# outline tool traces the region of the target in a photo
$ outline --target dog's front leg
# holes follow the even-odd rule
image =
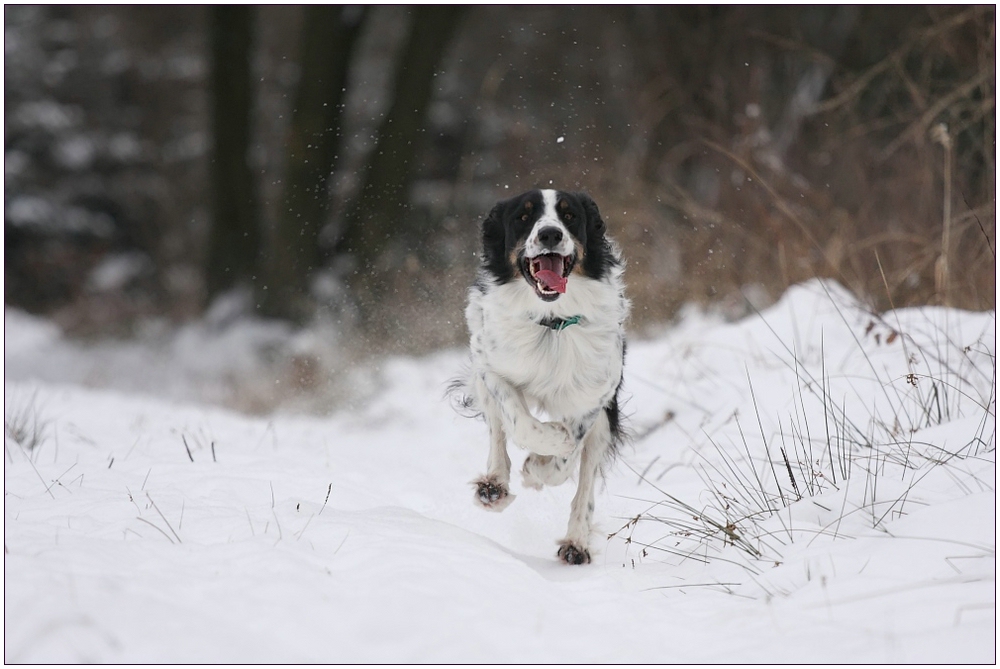
[[[481,375],[474,380],[474,391],[488,426],[490,435],[490,443],[486,474],[472,483],[476,488],[473,499],[485,509],[498,512],[504,510],[516,497],[509,492],[509,486],[511,462],[506,448],[506,434],[503,427],[500,409],[487,389]]]
[[[605,410],[601,410],[592,427],[585,435],[581,452],[578,488],[572,501],[567,537],[559,542],[558,557],[567,564],[585,564],[591,561],[589,545],[594,509],[594,492],[600,465],[607,451],[611,447],[612,439],[609,420]]]
[[[505,379],[497,374],[487,371],[480,376],[482,383],[499,410],[501,421],[504,429],[518,447],[540,455],[568,456],[576,449],[576,441],[562,422],[541,422],[532,415],[522,393]]]

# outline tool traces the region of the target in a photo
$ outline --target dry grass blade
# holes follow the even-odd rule
[[[34,453],[45,442],[51,421],[43,417],[41,410],[37,405],[37,390],[31,394],[29,399],[18,407],[17,399],[5,405],[5,412],[4,427],[5,435],[19,445],[23,451]]]
[[[171,542],[169,543],[175,543],[173,538],[168,534],[164,530],[153,523],[146,519],[141,517],[137,517],[137,520],[146,524],[153,528],[159,532]]]
[[[765,188],[772,199],[773,205],[790,221],[795,224],[804,237],[815,250],[825,261],[830,270],[842,279],[845,284],[849,283],[842,274],[838,263],[833,262],[828,256],[826,249],[781,196],[768,180],[764,179],[756,169],[745,160],[717,143],[707,139],[702,139],[703,143],[738,165],[754,178]]]
[[[947,109],[957,101],[968,96],[974,91],[996,75],[986,71],[980,71],[969,80],[955,88],[948,94],[940,99],[926,111],[901,134],[881,151],[878,160],[885,161],[890,157],[905,143],[924,136],[931,124]]]
[[[173,528],[169,521],[152,499],[147,491],[146,495],[152,507],[162,519],[171,533],[177,541],[177,543],[183,543],[177,532]]]
[[[731,522],[719,522],[700,511],[671,495],[646,479],[643,479],[667,500],[678,508],[689,514],[694,518],[704,523],[724,536],[730,537],[735,545],[739,545],[745,551],[756,557],[761,555],[760,551],[740,536],[733,533]],[[638,472],[626,462],[627,467],[638,476]]]
[[[920,33],[873,66],[859,77],[847,88],[836,96],[818,104],[811,110],[811,114],[818,114],[832,111],[856,99],[878,75],[896,66],[902,57],[922,42],[932,39],[943,33],[950,31],[973,19],[982,12],[981,8],[975,7],[958,13]]]
[[[747,362],[743,362],[749,394],[742,399],[755,412],[760,438],[745,433],[739,417],[743,404],[711,431],[702,427],[702,437],[715,448],[694,451],[703,462],[695,468],[705,487],[699,495],[700,510],[661,490],[646,478],[649,466],[641,473],[629,468],[661,495],[663,500],[628,521],[613,537],[628,531],[625,543],[631,545],[637,524],[659,523],[671,531],[659,540],[634,542],[648,549],[707,562],[723,560],[728,545],[741,549],[735,554],[751,560],[780,560],[791,545],[806,536],[810,545],[819,537],[838,539],[851,536],[851,530],[886,530],[887,524],[914,506],[926,503],[918,493],[929,474],[943,471],[957,491],[969,495],[994,488],[982,475],[977,459],[995,443],[995,351],[985,337],[993,330],[987,325],[973,345],[953,320],[928,320],[929,327],[896,312],[894,326],[887,325],[891,317],[872,314],[864,343],[857,332],[870,310],[859,304],[841,301],[823,284],[834,323],[838,317],[850,334],[839,332],[835,355],[840,361],[836,378],[828,370],[826,332],[819,323],[818,350],[803,356],[788,346],[762,314],[756,312],[790,357],[788,361],[779,351],[778,358],[794,375],[798,396],[794,398],[787,428],[780,414],[772,425],[765,427],[757,394]],[[950,421],[977,411],[979,418],[966,443],[957,450],[913,439],[916,430]],[[780,454],[791,493],[786,495],[770,452],[771,440],[780,438]],[[826,446],[814,456],[809,422],[824,419]],[[877,325],[889,346],[898,339],[903,343],[876,355],[869,332]],[[839,501],[826,505],[815,502],[825,513],[819,514],[798,502],[824,493]],[[906,358],[905,371],[919,367],[921,371],[888,378],[901,365],[899,356]],[[772,469],[772,478],[760,470],[762,457]],[[856,371],[844,364],[852,357]]]

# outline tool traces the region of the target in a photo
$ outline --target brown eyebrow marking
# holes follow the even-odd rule
[[[568,208],[569,206],[567,200],[563,199],[559,201],[559,207],[564,210]]]
[[[524,207],[527,211],[531,211],[533,208],[533,203],[530,201],[526,201],[524,205]]]

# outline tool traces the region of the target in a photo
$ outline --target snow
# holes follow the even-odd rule
[[[144,272],[151,271],[151,262],[148,256],[140,252],[131,251],[131,252],[108,254],[107,258],[101,261],[91,272],[88,282],[88,287],[100,291],[109,291],[120,290]]]
[[[474,507],[470,483],[486,466],[486,427],[456,414],[443,392],[465,358],[461,351],[385,360],[365,378],[376,387],[324,417],[281,411],[254,417],[217,406],[217,377],[266,372],[253,356],[298,336],[284,328],[246,321],[183,330],[159,346],[71,343],[51,324],[7,308],[5,315],[5,662],[325,662],[616,663],[995,662],[995,315],[925,307],[872,316],[835,284],[814,281],[794,288],[768,310],[735,323],[693,311],[671,328],[630,345],[624,386],[635,439],[610,468],[597,502],[594,563],[574,568],[555,562],[556,541],[565,530],[573,484],[535,492],[514,483],[515,503],[498,515]],[[796,496],[779,450],[783,447],[803,498]],[[713,521],[733,522],[734,543]],[[512,449],[515,472],[525,455]],[[97,377],[95,365],[114,372]]]

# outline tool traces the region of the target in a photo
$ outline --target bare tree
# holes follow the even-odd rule
[[[375,259],[385,250],[387,241],[406,219],[409,206],[409,188],[413,179],[415,163],[425,128],[427,107],[432,97],[434,78],[462,15],[463,8],[449,5],[415,7],[408,40],[400,56],[394,82],[390,108],[378,130],[376,144],[370,155],[364,173],[360,192],[348,209],[337,252],[351,253],[360,265],[359,271],[362,281],[373,278]]]
[[[300,78],[288,134],[287,163],[283,195],[272,237],[263,260],[266,289],[260,291],[259,302],[262,313],[272,316],[299,319],[309,314],[306,298],[308,277],[321,261],[317,237],[327,218],[329,207],[328,180],[333,171],[341,146],[341,116],[352,52],[368,13],[364,7],[311,5],[305,8]]]
[[[260,222],[253,177],[248,161],[251,131],[251,116],[254,98],[250,66],[255,8],[248,6],[225,5],[212,7],[210,11],[211,75],[211,127],[214,140],[210,170],[210,195],[212,218],[206,273],[206,285],[209,298],[235,285],[252,279],[257,266],[260,244]]]

